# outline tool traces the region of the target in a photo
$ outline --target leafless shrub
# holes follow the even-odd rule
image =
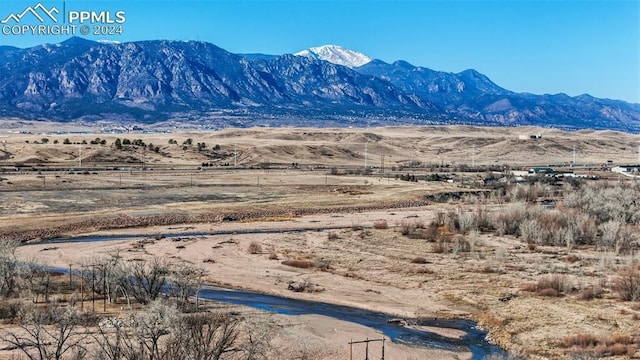
[[[578,335],[569,336],[561,338],[558,343],[559,347],[568,348],[575,346],[581,348],[595,347],[599,344],[600,340],[596,335],[592,334],[576,334]]]
[[[469,243],[471,247],[471,250],[473,250],[477,247],[482,245],[482,241],[480,237],[480,234],[478,230],[474,230],[469,232],[466,236],[466,238]]]
[[[530,203],[536,201],[540,197],[547,197],[553,194],[553,189],[549,185],[540,183],[535,183],[531,184],[518,184],[508,189],[506,197],[509,201],[522,201]]]
[[[420,239],[430,241],[435,241],[438,235],[438,227],[432,223],[425,227],[423,223],[418,221],[412,221],[402,220],[397,226],[401,234],[411,239]]]
[[[438,227],[432,224],[431,224],[421,231],[421,238],[428,241],[432,242],[437,240],[438,236]]]
[[[618,221],[629,224],[636,224],[640,223],[640,203],[634,200],[640,198],[640,187],[635,184],[617,184],[613,185],[605,183],[586,186],[575,192],[566,195],[563,202],[566,207],[578,209],[589,215],[594,216],[598,224],[610,221]]]
[[[600,358],[610,356],[632,356],[636,349],[632,346],[633,342],[633,338],[626,334],[614,334],[611,338],[601,337],[591,334],[576,334],[578,335],[569,336],[562,338],[558,341],[558,346],[564,348],[570,348],[574,350],[572,359],[589,359]]]
[[[475,221],[477,230],[485,232],[497,230],[495,228],[495,220],[490,212],[485,209],[484,207],[478,206],[475,212]]]
[[[635,263],[626,267],[619,272],[616,279],[614,281],[612,286],[613,290],[618,292],[619,298],[624,301],[640,301],[640,264]]]
[[[19,315],[19,325],[20,331],[4,333],[2,339],[14,348],[20,350],[28,359],[52,359],[59,360],[65,358],[69,353],[85,354],[83,343],[86,336],[85,330],[81,326],[81,314],[73,307],[61,307],[50,306],[46,307],[24,307]]]
[[[540,279],[536,283],[531,283],[523,287],[523,291],[535,292],[542,296],[558,296],[562,293],[569,293],[573,291],[574,287],[573,283],[568,276],[560,274],[554,274],[552,275],[548,275]],[[558,293],[554,295],[549,289],[554,290]]]
[[[247,250],[249,254],[258,254],[262,253],[262,248],[261,244],[255,241],[252,241],[249,245]]]
[[[590,300],[597,298],[601,298],[603,293],[603,291],[601,287],[596,285],[597,286],[591,286],[584,289],[578,294],[578,299],[587,301]]]
[[[449,249],[447,244],[442,241],[438,241],[432,245],[432,252],[435,253],[444,253],[449,252]]]
[[[608,345],[619,344],[629,345],[630,344],[634,344],[634,339],[632,335],[624,333],[615,333],[611,338],[605,339],[605,343]]]
[[[453,250],[456,254],[461,253],[465,253],[470,252],[471,248],[471,245],[467,239],[467,238],[461,235],[457,235],[454,239],[453,244]]]
[[[432,223],[435,225],[436,225],[436,227],[445,225],[446,217],[446,213],[443,211],[437,211],[435,218]]]
[[[331,241],[332,241],[340,239],[340,237],[338,233],[334,232],[328,232],[327,237],[328,240]]]
[[[540,223],[537,219],[528,219],[521,222],[519,226],[519,232],[523,241],[527,243],[538,244],[542,243],[542,233],[543,229]]]
[[[406,236],[414,232],[415,232],[416,228],[415,224],[406,220],[402,220],[399,224],[398,226],[399,230],[402,235]]]
[[[330,259],[324,258],[318,258],[320,259],[316,259],[313,263],[313,267],[324,271],[329,270],[331,269],[331,265],[332,263]]]
[[[490,266],[491,265],[485,265],[485,266],[478,270],[481,273],[489,274],[490,273],[498,273],[499,271],[499,270],[495,268]]]
[[[298,268],[306,269],[314,267],[314,262],[309,260],[301,259],[289,259],[281,262],[284,266],[285,265]]]
[[[621,224],[619,221],[610,220],[599,225],[599,229],[602,234],[601,237],[600,243],[599,245],[605,249],[613,249],[615,246],[618,232],[620,228]]]
[[[630,226],[625,224],[620,227],[617,234],[615,248],[616,254],[626,254],[631,252],[633,248],[634,244],[636,244],[637,238],[636,232],[632,230]]]
[[[537,293],[539,296],[548,297],[556,297],[560,296],[560,293],[558,291],[558,290],[551,288],[544,288],[539,290],[538,289]]]
[[[476,214],[468,212],[462,212],[458,217],[459,229],[460,233],[465,234],[473,230],[477,230],[478,228]]]
[[[279,258],[277,253],[273,252],[269,254],[269,260],[278,260]]]
[[[496,231],[498,235],[519,235],[519,229],[521,221],[524,219],[525,208],[523,204],[514,204],[516,205],[511,205],[504,211],[498,214],[495,219],[495,225]]]
[[[373,225],[374,229],[387,229],[389,228],[388,224],[386,220],[377,220],[379,221],[375,221]]]
[[[428,262],[426,258],[422,257],[416,257],[411,260],[411,263],[416,264],[427,264]]]
[[[459,232],[461,228],[460,223],[460,216],[458,211],[452,210],[447,212],[446,216],[445,225],[449,230],[455,232]]]
[[[433,274],[434,272],[433,270],[425,267],[421,267],[421,268],[416,269],[415,268],[414,273],[419,274]]]
[[[17,317],[23,305],[21,301],[2,301],[0,304],[0,320],[5,320],[3,319],[11,320]]]
[[[575,244],[589,245],[594,244],[597,236],[598,231],[596,223],[594,218],[587,214],[576,214],[574,220],[574,225],[576,232]]]

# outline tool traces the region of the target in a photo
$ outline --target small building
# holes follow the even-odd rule
[[[619,166],[612,167],[611,170],[612,172],[623,173],[632,173],[639,172],[640,170],[640,165],[617,165]]]
[[[528,170],[529,175],[530,174],[540,174],[547,175],[554,174],[557,172],[556,171],[549,167],[533,167]]]
[[[529,135],[519,135],[519,140],[537,140],[542,138],[542,135],[540,134],[531,134]]]

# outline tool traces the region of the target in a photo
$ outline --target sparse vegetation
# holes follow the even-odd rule
[[[301,259],[288,259],[290,260],[286,260],[282,261],[282,264],[285,265],[293,267],[305,269],[312,268],[315,266],[314,262],[309,260]]]
[[[382,304],[389,305],[386,295],[410,309],[432,315],[432,309],[455,310],[459,304],[474,317],[481,308],[495,318],[485,324],[496,344],[542,357],[594,359],[612,355],[629,357],[640,335],[633,328],[640,317],[635,281],[638,250],[637,185],[621,176],[599,181],[575,178],[529,177],[517,180],[501,164],[471,168],[449,160],[447,153],[457,151],[440,144],[434,145],[446,160],[434,164],[388,156],[386,170],[373,167],[370,178],[356,177],[363,173],[360,153],[352,149],[342,155],[338,147],[326,146],[333,156],[305,157],[305,152],[318,147],[309,140],[308,147],[293,146],[278,154],[295,154],[296,158],[273,157],[269,151],[284,149],[287,145],[243,147],[243,166],[247,172],[218,168],[228,166],[235,134],[195,136],[190,144],[158,135],[132,132],[120,151],[115,151],[115,135],[84,136],[93,146],[82,146],[82,165],[78,165],[78,145],[83,137],[73,134],[71,147],[51,146],[65,135],[53,135],[47,144],[39,134],[31,136],[27,147],[23,137],[0,152],[7,165],[15,155],[17,167],[6,166],[1,176],[3,224],[1,236],[34,243],[41,239],[119,228],[135,228],[144,233],[146,225],[175,227],[177,233],[183,224],[195,224],[204,235],[215,226],[263,230],[263,221],[282,235],[234,235],[234,243],[214,241],[199,249],[199,236],[189,236],[161,250],[163,239],[150,237],[124,249],[123,259],[93,259],[73,264],[75,273],[72,287],[60,275],[28,262],[16,262],[10,250],[0,257],[0,293],[7,295],[0,300],[0,316],[6,325],[16,326],[26,302],[36,302],[35,307],[87,305],[90,300],[107,298],[108,312],[118,313],[122,328],[132,336],[131,316],[160,301],[177,311],[176,324],[186,314],[202,314],[193,302],[205,275],[190,262],[216,271],[208,275],[224,285],[284,289],[302,274],[308,274],[300,286],[308,293],[322,288],[310,280],[321,281],[329,290],[322,300],[354,290],[364,299],[377,293]],[[153,290],[137,299],[133,289],[121,285],[121,275],[140,265],[138,288],[149,281],[166,285],[158,297]],[[591,333],[597,327],[597,345],[561,347],[551,334]],[[19,246],[18,251],[49,259],[68,250],[64,244],[38,246],[38,253]],[[161,329],[159,347],[173,343],[174,327]],[[248,263],[269,271],[266,277],[255,277],[246,270]],[[395,181],[392,166],[420,181]],[[241,322],[239,340],[244,340],[247,314],[231,316]],[[425,289],[439,296],[429,297],[423,306],[416,289]],[[623,331],[631,340],[613,340],[615,331]],[[159,171],[140,172],[143,155],[148,167]],[[226,277],[232,255],[236,273]],[[320,228],[291,234],[289,228]],[[15,151],[20,147],[31,151],[29,157]],[[153,254],[163,259],[157,268],[153,264]],[[112,337],[117,331],[110,325],[104,328]],[[587,171],[606,176],[602,169],[592,168]],[[84,324],[76,328],[80,337],[86,329]],[[265,145],[269,138],[257,129]],[[113,146],[102,148],[103,137]],[[88,350],[88,358],[100,359]],[[577,176],[587,172],[576,167]],[[64,357],[76,356],[72,349]],[[384,145],[394,150],[387,138]],[[96,343],[92,335],[84,340]]]
[[[261,254],[262,252],[262,247],[259,242],[253,241],[249,244],[249,245],[247,250],[249,254]]]
[[[541,296],[555,297],[573,292],[575,289],[573,282],[568,276],[560,274],[554,274],[543,277],[536,282],[529,284],[522,289],[526,291],[533,292]]]
[[[618,292],[620,299],[626,301],[640,301],[640,264],[634,263],[620,270],[615,280],[614,279],[613,289]]]
[[[428,262],[426,258],[422,257],[416,257],[411,260],[411,263],[416,264],[427,264]]]
[[[376,220],[373,225],[374,229],[387,229],[389,228],[388,224],[386,220]]]
[[[602,337],[591,334],[579,334],[571,336],[563,337],[558,341],[558,345],[563,348],[569,349],[573,354],[583,354],[597,357],[599,358],[613,356],[631,356],[635,353],[635,349],[633,336],[626,334],[615,334],[610,337]]]

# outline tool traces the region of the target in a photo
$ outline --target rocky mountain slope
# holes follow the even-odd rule
[[[511,92],[495,84],[487,77],[473,70],[467,70],[457,74],[441,72],[399,61],[389,64],[350,50],[334,46],[315,48],[307,54],[274,56],[233,54],[210,43],[190,41],[150,41],[110,44],[72,38],[60,44],[48,44],[26,49],[0,46],[0,116],[30,119],[75,120],[93,121],[98,120],[156,122],[171,119],[179,121],[200,121],[204,126],[213,127],[262,125],[341,126],[427,124],[442,123],[489,125],[537,125],[567,128],[600,128],[633,131],[640,131],[640,105],[588,96],[538,95]]]

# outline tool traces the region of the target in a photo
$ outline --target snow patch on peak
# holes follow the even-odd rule
[[[313,47],[294,54],[295,55],[309,57],[326,61],[339,65],[346,66],[350,68],[358,67],[366,64],[372,61],[373,59],[362,53],[358,52],[335,45],[326,45],[318,47]]]
[[[100,40],[96,40],[96,42],[107,45],[118,45],[122,43],[119,41],[114,40],[98,39]]]

